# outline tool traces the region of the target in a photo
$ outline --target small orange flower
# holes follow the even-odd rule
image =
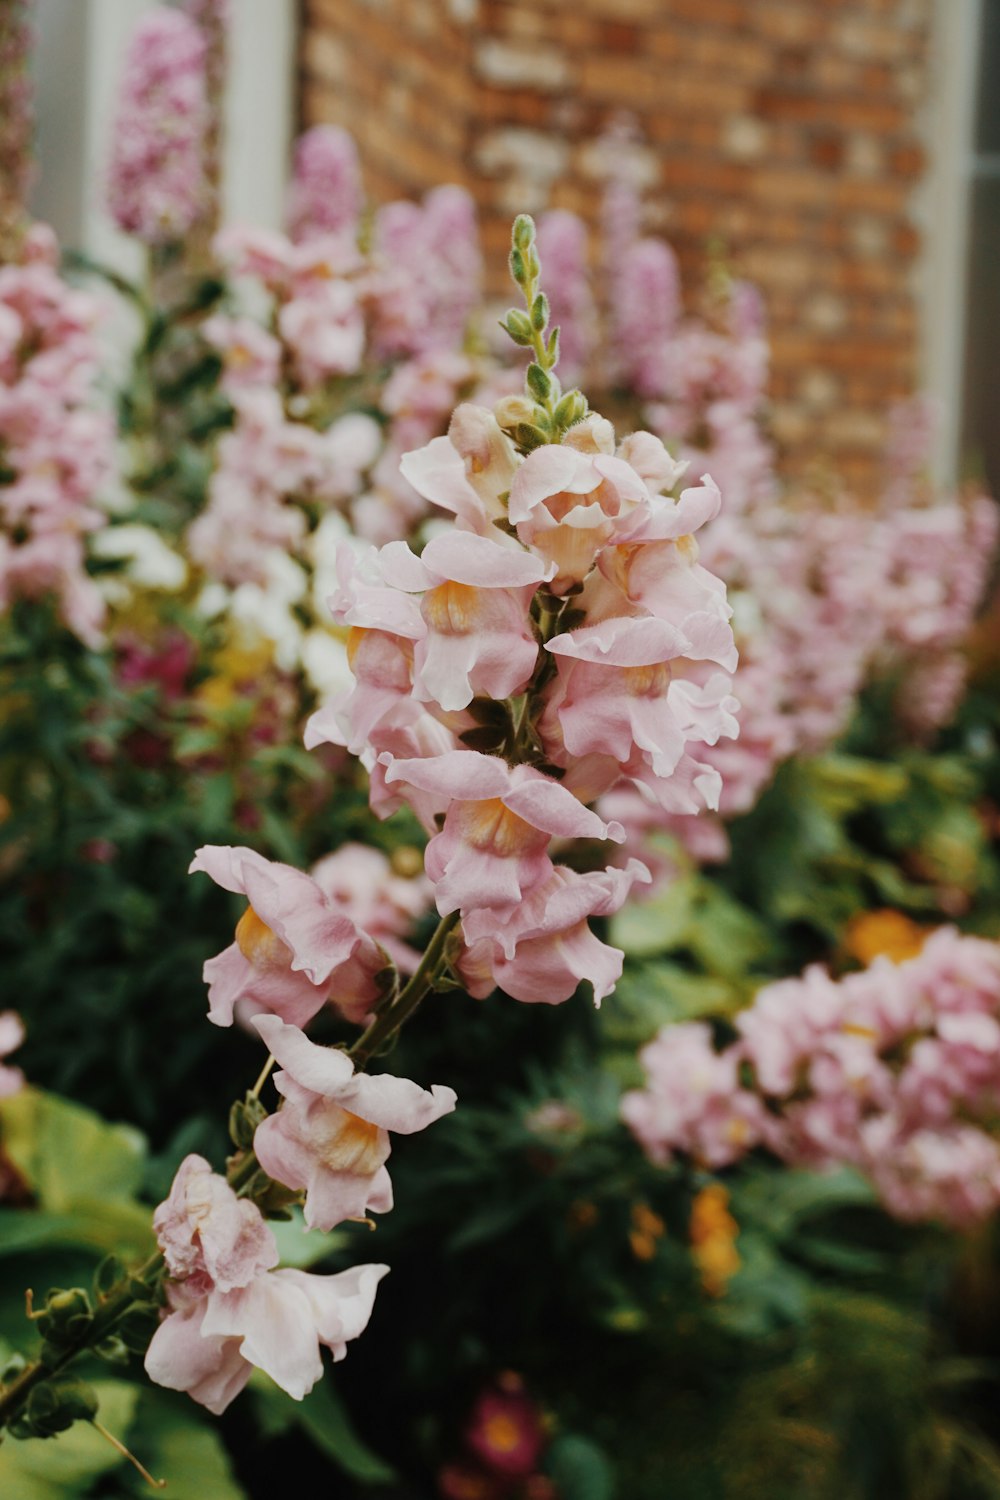
[[[650,1261],[655,1254],[657,1242],[666,1232],[665,1222],[645,1203],[640,1201],[632,1206],[632,1227],[629,1234],[629,1242],[633,1253],[638,1260]]]
[[[693,1201],[689,1229],[693,1258],[699,1272],[703,1289],[709,1296],[720,1297],[724,1294],[729,1280],[739,1269],[742,1263],[735,1244],[739,1231],[737,1222],[728,1211],[729,1193],[720,1183],[713,1183],[704,1188]]]
[[[848,925],[845,937],[845,946],[848,953],[865,965],[870,964],[876,957],[884,955],[897,964],[916,956],[922,949],[930,931],[919,925],[903,913],[892,909],[881,909],[857,914]]]

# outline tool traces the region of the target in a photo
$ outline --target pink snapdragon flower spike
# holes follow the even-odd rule
[[[198,24],[181,12],[160,5],[139,20],[127,56],[108,176],[107,196],[110,212],[121,228],[152,246],[180,240],[199,216],[207,190],[204,169],[205,138],[209,117],[205,72],[206,44]]]
[[[247,896],[249,906],[237,926],[235,940],[224,952],[206,962],[204,976],[209,986],[209,1019],[221,1026],[231,1025],[237,1005],[246,1016],[270,1012],[298,1025],[305,1025],[329,1002],[348,1019],[362,1021],[381,994],[379,978],[389,966],[388,956],[371,937],[349,919],[308,875],[242,847],[205,846],[196,853],[189,870],[205,872],[225,889]]]
[[[199,1275],[223,1292],[248,1285],[259,1273],[277,1266],[279,1257],[274,1238],[255,1203],[239,1198],[223,1177],[213,1172],[208,1162],[198,1155],[188,1155],[178,1169],[169,1196],[154,1212],[153,1227],[171,1277],[180,1280]]]
[[[62,620],[89,648],[100,647],[105,609],[103,597],[85,572],[85,538],[104,524],[105,517],[96,502],[113,469],[113,434],[110,413],[97,407],[100,305],[95,298],[66,284],[54,269],[40,225],[27,240],[39,253],[25,263],[0,266],[0,448],[3,452],[3,474],[0,478],[0,613],[20,597],[35,600],[53,594]]]
[[[367,1211],[384,1212],[392,1208],[392,1189],[385,1163],[390,1153],[389,1131],[411,1135],[455,1109],[456,1095],[452,1089],[436,1084],[428,1091],[403,1078],[357,1073],[346,1053],[314,1045],[298,1029],[273,1016],[257,1016],[253,1023],[281,1069],[273,1079],[285,1102],[281,1109],[260,1124],[253,1145],[259,1161],[271,1177],[287,1186],[306,1190],[305,1216],[308,1226],[328,1230],[346,1219],[363,1217]]]
[[[312,127],[301,135],[295,145],[287,209],[288,232],[295,242],[332,234],[355,237],[364,201],[358,152],[353,137],[340,127],[326,124]]]
[[[586,225],[576,214],[556,209],[543,214],[538,223],[538,248],[552,291],[550,299],[552,321],[560,327],[560,368],[564,379],[570,383],[578,381],[583,374],[596,342],[596,310],[588,275],[588,235]]]
[[[501,758],[463,749],[428,759],[389,760],[385,780],[451,798],[442,830],[428,844],[424,865],[434,885],[438,912],[443,916],[455,911],[468,912],[482,908],[502,910],[512,908],[552,874],[553,866],[547,852],[551,838],[587,838],[623,840],[624,832],[619,824],[605,822],[554,779],[529,766],[509,767]]]

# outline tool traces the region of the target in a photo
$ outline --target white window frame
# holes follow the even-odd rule
[[[938,401],[942,415],[934,457],[934,475],[941,484],[954,484],[960,476],[964,354],[967,302],[969,241],[974,160],[973,151],[978,54],[982,16],[982,0],[935,0],[929,53],[928,98],[924,113],[924,136],[931,166],[917,206],[926,244],[919,271],[923,386]]]

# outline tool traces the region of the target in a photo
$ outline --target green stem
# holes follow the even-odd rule
[[[8,1385],[0,1391],[0,1429],[18,1413],[33,1389],[47,1379],[57,1374],[82,1353],[108,1336],[136,1300],[133,1284],[136,1279],[150,1285],[163,1269],[163,1255],[157,1250],[136,1272],[132,1273],[100,1303],[81,1343],[66,1350],[55,1363],[47,1364],[37,1361],[27,1367]]]
[[[399,1030],[427,994],[434,990],[446,967],[446,951],[448,939],[459,920],[459,912],[454,912],[442,918],[426,949],[418,967],[394,1003],[376,1016],[367,1029],[348,1051],[348,1055],[360,1071],[376,1050]]]

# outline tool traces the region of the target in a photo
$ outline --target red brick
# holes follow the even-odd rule
[[[571,0],[480,0],[475,25],[456,21],[446,0],[303,0],[300,109],[303,123],[326,118],[352,127],[359,139],[367,187],[377,200],[421,192],[440,179],[464,182],[478,200],[489,287],[505,296],[510,196],[521,176],[516,157],[497,156],[491,177],[477,172],[477,150],[488,135],[514,128],[566,151],[566,175],[551,184],[551,201],[595,221],[600,199],[590,148],[617,110],[631,110],[660,165],[659,183],[646,200],[646,226],[670,236],[680,260],[689,306],[696,306],[709,238],[722,235],[733,270],[758,281],[767,300],[774,345],[772,390],[787,474],[805,474],[821,459],[846,483],[875,483],[877,421],[890,393],[910,389],[915,376],[919,334],[909,272],[921,239],[912,221],[913,193],[926,168],[915,116],[925,92],[929,35],[925,23],[901,26],[897,0]],[[567,80],[561,88],[528,87],[511,76],[490,85],[473,74],[475,50],[491,43],[558,58]],[[731,150],[733,120],[760,124],[760,150]],[[841,388],[835,407],[823,406],[832,380]],[[871,144],[862,164],[851,144],[861,139]]]

